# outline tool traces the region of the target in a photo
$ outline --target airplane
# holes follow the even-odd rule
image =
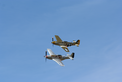
[[[61,66],[65,66],[64,65],[61,61],[66,60],[64,59],[69,59],[73,60],[74,58],[74,53],[70,54],[72,55],[67,54],[67,56],[57,55],[50,49],[47,49],[46,53],[45,51],[45,57],[44,55],[45,59],[45,62],[47,58],[48,59],[53,60]],[[47,55],[47,50],[48,52],[50,55]]]
[[[80,40],[75,41],[71,42],[63,41],[61,39],[58,35],[55,35],[55,38],[58,40],[56,41],[55,42],[52,36],[52,44],[57,45],[61,47],[67,52],[69,52],[69,49],[67,47],[75,45],[78,47],[79,47],[80,41]]]

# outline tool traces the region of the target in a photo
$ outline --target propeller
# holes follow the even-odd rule
[[[52,41],[53,43],[54,39],[52,36]],[[54,47],[54,44],[51,45]]]
[[[47,55],[47,51],[45,51],[45,57],[44,55],[45,59],[45,63],[47,61],[47,57],[46,59]]]
[[[54,41],[54,38],[52,36],[52,41]]]

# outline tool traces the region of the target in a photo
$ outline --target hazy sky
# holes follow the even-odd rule
[[[0,0],[0,82],[122,82],[122,0]],[[76,54],[74,60],[66,60],[62,61],[65,66],[63,67],[59,66],[56,62],[49,60],[45,61],[44,55],[47,48],[50,48],[55,54],[59,54],[63,55],[70,54],[73,52]],[[59,35],[63,41],[71,41],[80,39],[81,42],[79,47],[73,46],[69,48],[70,52],[68,53],[66,52],[58,46],[52,46],[51,42],[51,38],[55,36],[55,35]]]

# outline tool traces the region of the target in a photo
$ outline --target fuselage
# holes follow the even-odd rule
[[[61,60],[70,59],[68,56],[56,55],[48,55],[44,57],[51,60],[53,60],[51,59],[57,58]]]
[[[63,41],[61,42],[53,41],[52,44],[60,46],[67,46],[67,47],[75,45],[75,43],[71,42]]]

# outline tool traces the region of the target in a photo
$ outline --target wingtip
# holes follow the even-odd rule
[[[46,49],[49,50],[49,48]]]
[[[63,67],[66,65],[61,65]]]
[[[48,47],[47,49],[49,49]]]
[[[57,36],[60,37],[58,35],[55,35],[55,37]]]

